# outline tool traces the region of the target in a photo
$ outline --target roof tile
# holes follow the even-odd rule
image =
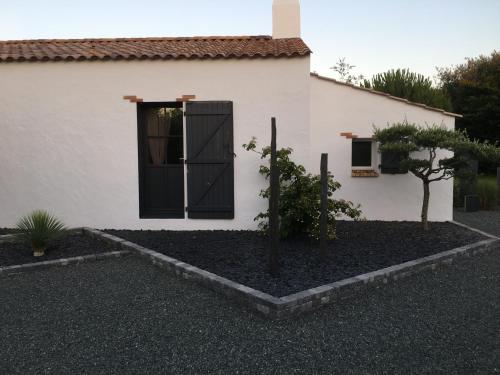
[[[269,36],[248,36],[218,37],[213,37],[163,38],[131,38],[109,39],[80,39],[24,40],[0,41],[0,62],[47,61],[122,60],[187,59],[208,59],[300,57],[309,55],[311,51],[301,38],[275,39]]]

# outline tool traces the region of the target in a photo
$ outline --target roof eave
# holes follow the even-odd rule
[[[444,115],[453,117],[458,118],[463,118],[463,115],[450,112],[437,108],[433,107],[420,103],[410,101],[406,99],[397,97],[386,93],[371,89],[366,88],[343,82],[337,80],[329,77],[323,76],[313,72],[311,76],[319,79],[358,90],[377,95],[382,96],[388,99],[398,101],[409,105],[418,107],[427,110],[441,113]]]

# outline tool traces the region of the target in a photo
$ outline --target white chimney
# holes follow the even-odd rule
[[[273,39],[288,38],[300,38],[301,34],[300,2],[300,0],[273,0]]]

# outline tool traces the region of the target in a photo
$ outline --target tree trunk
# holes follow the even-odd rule
[[[43,247],[37,247],[32,241],[33,256],[36,257],[43,257],[45,254],[45,248]]]
[[[430,185],[429,181],[424,180],[423,185],[424,189],[424,193],[422,209],[421,218],[422,225],[424,230],[427,231],[429,230],[428,219],[428,212],[430,196]]]
[[[277,162],[277,140],[276,119],[272,117],[272,128],[271,151],[270,180],[269,214],[269,239],[270,243],[269,264],[269,272],[275,277],[279,275],[279,204],[280,186],[279,175],[280,173]]]

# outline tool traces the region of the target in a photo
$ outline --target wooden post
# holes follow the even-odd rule
[[[497,167],[497,187],[498,195],[497,204],[499,204],[500,206],[500,167]]]
[[[320,218],[320,248],[321,256],[325,261],[327,257],[327,240],[328,232],[327,234],[328,218],[328,154],[322,154],[321,157],[321,195]]]
[[[271,275],[278,276],[279,272],[279,215],[280,173],[277,161],[277,137],[276,120],[273,116],[272,121],[271,157],[270,174],[270,187],[269,210],[269,237],[270,243],[269,268]]]

